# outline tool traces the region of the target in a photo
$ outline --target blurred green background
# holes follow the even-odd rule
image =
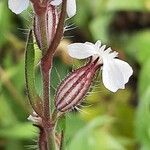
[[[100,39],[104,43],[111,46],[115,50],[119,52],[119,57],[129,63],[134,68],[134,74],[127,85],[125,90],[120,90],[114,94],[106,90],[101,81],[100,77],[97,78],[92,89],[88,94],[79,110],[67,114],[66,127],[66,150],[150,150],[150,0],[77,0],[78,8],[77,14],[73,19],[66,22],[66,25],[75,28],[70,31],[65,33],[65,38],[61,43],[56,54],[54,62],[54,66],[52,74],[52,83],[54,88],[52,88],[52,98],[54,97],[55,89],[59,82],[59,78],[63,79],[66,74],[71,71],[71,68],[77,67],[86,62],[84,62],[73,60],[67,55],[66,50],[67,45],[71,42],[82,42],[89,41],[94,42]],[[36,142],[38,134],[38,130],[26,119],[31,111],[26,95],[24,75],[24,55],[25,43],[32,16],[30,11],[26,11],[20,15],[15,15],[8,9],[7,0],[0,0],[0,150],[15,150],[36,149]],[[37,82],[37,90],[41,96],[41,88],[39,67],[37,64],[36,74]]]

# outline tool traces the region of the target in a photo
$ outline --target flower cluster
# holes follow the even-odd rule
[[[79,59],[91,58],[89,62],[84,66],[74,71],[68,76],[65,79],[60,85],[57,90],[55,98],[55,102],[56,110],[63,112],[69,110],[78,105],[86,94],[89,89],[95,74],[99,68],[102,73],[102,79],[103,83],[108,90],[115,92],[119,89],[124,89],[126,84],[129,80],[130,76],[134,73],[131,67],[128,63],[117,58],[118,57],[118,53],[112,50],[110,47],[108,48],[99,41],[94,44],[89,42],[83,43],[73,43],[68,46],[68,52],[70,56],[74,58]],[[53,45],[53,39],[56,32],[57,27],[58,23],[61,18],[58,11],[59,6],[63,4],[63,0],[46,0],[46,7],[44,7],[47,11],[44,21],[41,21],[39,15],[35,15],[34,24],[35,34],[37,42],[41,50],[45,45],[50,46],[51,42]],[[41,0],[8,0],[9,7],[14,13],[18,14],[27,8],[30,2],[33,4],[33,7],[39,3],[40,3],[42,9],[43,5]],[[76,0],[66,0],[66,10],[68,17],[73,17],[76,13]],[[46,30],[46,36],[42,36],[43,34],[43,25],[40,24],[44,22]]]
[[[8,6],[14,13],[18,14],[27,9],[30,4],[33,8],[34,15],[33,26],[29,33],[27,43],[25,57],[25,72],[27,92],[29,100],[33,110],[33,114],[28,117],[28,120],[32,121],[35,125],[40,130],[39,135],[38,145],[40,150],[50,150],[62,149],[63,145],[63,134],[60,139],[58,132],[55,127],[57,127],[58,119],[67,112],[77,107],[81,103],[83,99],[87,94],[91,86],[93,81],[96,74],[100,71],[102,72],[102,80],[105,87],[110,91],[115,92],[119,89],[124,89],[125,85],[128,81],[133,72],[132,68],[128,63],[117,58],[119,54],[110,48],[108,48],[99,41],[94,44],[89,42],[83,43],[73,43],[68,46],[68,52],[71,57],[78,59],[84,59],[88,58],[88,62],[83,66],[73,71],[61,82],[56,91],[54,102],[55,106],[53,110],[50,92],[50,86],[51,72],[53,65],[53,57],[60,42],[63,37],[64,31],[64,27],[66,16],[73,17],[76,13],[76,0],[8,0]],[[34,41],[34,36],[37,44],[42,53],[40,63],[42,79],[42,97],[39,96],[36,90],[35,83],[35,62],[35,51],[33,43]]]

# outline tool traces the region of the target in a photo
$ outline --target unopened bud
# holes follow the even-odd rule
[[[98,58],[95,60],[90,62],[84,66],[76,70],[69,75],[60,85],[56,93],[55,102],[56,111],[57,110],[63,112],[70,110],[79,104],[87,93],[89,89],[95,74],[100,65],[98,61],[99,58]]]
[[[38,45],[41,50],[47,50],[50,45],[54,37],[56,30],[58,22],[58,14],[57,10],[55,6],[50,5],[45,9],[48,9],[45,11],[46,12],[39,15],[37,14],[35,15],[34,24],[34,31],[36,39]]]

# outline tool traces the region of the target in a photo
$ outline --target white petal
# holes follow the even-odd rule
[[[51,5],[56,6],[60,5],[62,2],[62,0],[54,0],[50,2]]]
[[[114,59],[115,62],[118,67],[122,73],[124,78],[124,83],[127,83],[128,82],[130,77],[133,73],[133,70],[130,65],[126,62],[118,59]]]
[[[102,44],[100,40],[98,40],[95,44],[95,46],[99,49],[100,48]]]
[[[67,13],[69,18],[73,17],[76,13],[76,0],[67,0]]]
[[[96,45],[90,42],[86,42],[84,43],[93,47]]]
[[[84,59],[96,54],[97,54],[94,48],[94,47],[84,43],[72,43],[74,44],[70,44],[68,47],[68,52],[71,57],[79,59]]]
[[[15,14],[19,14],[26,9],[27,9],[27,8],[29,4],[29,0],[9,0],[8,3],[8,5],[12,12],[17,13]]]
[[[106,45],[102,45],[104,46],[101,46],[99,50],[100,52],[104,52],[105,54],[104,50],[106,49]]]
[[[103,59],[103,64],[102,75],[102,79],[104,84],[106,88],[113,92],[115,92],[119,89],[123,89],[125,88],[124,83],[125,85],[124,81],[124,77],[120,69],[116,63],[115,63],[114,59],[109,60],[105,59]]]

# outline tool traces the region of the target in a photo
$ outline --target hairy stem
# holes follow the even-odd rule
[[[57,150],[57,147],[55,141],[55,135],[54,128],[50,129],[46,129],[42,127],[39,127],[38,125],[39,130],[40,128],[39,144],[39,149],[42,150]]]
[[[51,68],[50,70],[46,68],[45,67],[46,63],[42,61],[41,64],[42,73],[43,79],[43,114],[45,119],[48,120],[50,119],[50,113],[51,115],[50,108],[50,101],[49,97],[50,93],[50,88],[49,84],[50,86],[50,80],[49,75],[51,72]]]
[[[48,149],[51,150],[57,150],[57,147],[55,141],[55,132],[53,128],[52,130],[47,132],[48,144]]]
[[[46,139],[46,134],[43,128],[38,126],[37,126],[40,130],[40,134],[38,143],[39,145],[39,150],[48,150]]]
[[[41,138],[41,143],[39,140],[39,146],[40,150],[56,150],[58,149],[56,144],[55,137],[55,128],[54,128],[56,123],[53,119],[51,112],[50,93],[50,82],[51,72],[53,57],[55,51],[62,38],[63,34],[64,23],[65,19],[66,11],[66,0],[63,0],[61,13],[60,15],[60,19],[57,28],[54,38],[54,39],[49,47],[48,48],[47,39],[47,30],[45,22],[45,16],[41,16],[40,20],[38,21],[40,25],[41,28],[40,28],[42,43],[41,48],[43,56],[43,57],[41,60],[41,68],[43,83],[43,122],[44,120],[43,126],[43,130],[40,134],[41,137],[42,133],[45,135],[44,138],[45,139]],[[44,13],[43,15],[45,15]]]

